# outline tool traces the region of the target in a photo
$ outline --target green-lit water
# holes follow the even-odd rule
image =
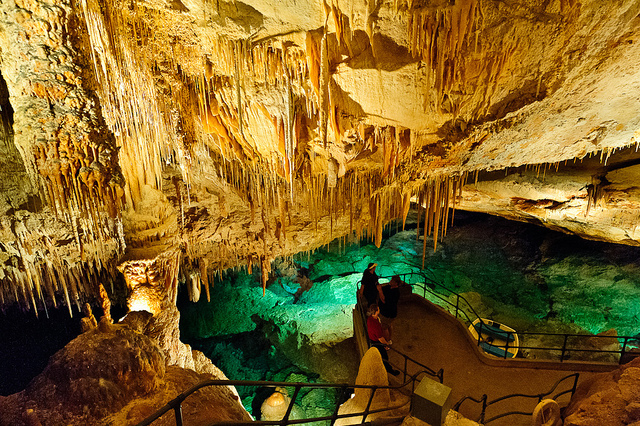
[[[599,333],[614,328],[619,335],[636,335],[640,330],[640,248],[587,241],[531,225],[512,222],[488,216],[458,212],[453,226],[434,253],[432,239],[427,241],[424,271],[421,267],[423,241],[416,238],[415,229],[388,235],[380,248],[368,243],[344,247],[336,242],[311,254],[301,254],[288,261],[274,262],[272,281],[263,297],[258,270],[251,276],[245,273],[231,274],[213,287],[211,304],[204,301],[194,304],[182,301],[179,305],[182,315],[181,327],[183,340],[204,352],[232,379],[288,381],[319,381],[319,375],[328,375],[335,381],[352,382],[356,364],[343,356],[347,370],[324,369],[304,361],[310,352],[296,351],[296,344],[304,346],[306,340],[347,339],[357,284],[369,261],[378,263],[377,273],[381,276],[423,271],[429,278],[466,297],[482,315],[510,325],[519,331],[551,331]],[[298,286],[292,279],[299,268],[306,268],[314,286],[296,302],[292,294]],[[245,405],[249,409],[255,389],[239,389]],[[326,395],[318,398],[308,397],[316,401],[305,408],[312,411],[317,401],[331,399]]]

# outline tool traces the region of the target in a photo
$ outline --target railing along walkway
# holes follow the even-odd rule
[[[404,365],[391,364],[403,371],[403,383],[396,386],[377,386],[338,384],[219,380],[210,380],[199,384],[177,396],[154,414],[137,425],[144,426],[149,425],[170,411],[174,411],[176,426],[183,426],[182,403],[200,388],[211,386],[274,386],[293,387],[294,391],[289,408],[281,421],[236,421],[214,422],[210,425],[224,424],[229,425],[283,425],[319,422],[328,422],[332,425],[339,419],[354,417],[366,418],[369,414],[393,411],[403,407],[407,403],[379,409],[370,409],[376,391],[380,389],[403,390],[412,394],[418,381],[427,374],[443,384],[444,370],[433,371],[427,364],[452,366],[447,385],[452,387],[454,399],[458,401],[453,408],[469,418],[474,418],[484,424],[515,415],[529,416],[533,411],[514,410],[504,411],[485,419],[488,409],[502,402],[508,401],[512,403],[511,407],[519,408],[516,399],[531,399],[539,401],[553,394],[552,399],[575,393],[579,375],[575,373],[557,379],[550,391],[541,393],[514,392],[488,401],[488,393],[503,394],[509,390],[503,383],[516,384],[518,389],[539,386],[539,381],[526,379],[527,373],[530,377],[545,376],[551,372],[540,369],[531,376],[531,369],[514,367],[510,371],[520,371],[521,375],[508,377],[497,385],[490,380],[503,375],[510,375],[506,370],[502,374],[487,370],[496,367],[474,366],[460,354],[450,353],[465,344],[447,345],[451,339],[446,338],[432,344],[428,340],[438,333],[433,327],[424,326],[424,318],[409,315],[409,325],[404,330],[410,330],[415,336],[403,336],[398,326],[394,340],[400,341],[422,355],[432,355],[444,347],[440,357],[427,357],[428,361],[420,360],[395,348],[390,349],[395,357],[402,359]],[[290,418],[298,394],[302,388],[337,388],[344,394],[347,389],[363,388],[372,390],[366,409],[360,413],[338,414],[341,404],[337,403],[332,416],[297,419]],[[423,300],[429,293],[451,307],[454,312],[452,316],[464,323],[471,324],[478,315],[464,297],[429,279],[422,273],[401,274],[404,281],[423,290]],[[369,344],[366,332],[366,316],[360,303],[354,309],[354,333],[361,349],[365,349]],[[531,335],[563,336],[564,344],[555,350],[561,351],[560,362],[564,361],[566,352],[579,350],[566,347],[570,337],[582,335],[539,333],[526,333]],[[464,408],[472,401],[480,405],[480,412],[476,415]],[[573,378],[571,389],[555,393],[560,384]],[[624,356],[627,345],[635,337],[617,337],[624,340],[620,356]],[[408,282],[407,277],[418,275],[423,282]],[[616,352],[612,351],[598,351],[583,349],[587,352]],[[520,424],[509,419],[508,425]],[[454,294],[455,304],[448,299]],[[481,397],[477,399],[471,396],[481,393]],[[443,294],[437,293],[436,288],[440,289]],[[411,374],[410,370],[420,370]],[[535,348],[550,350],[554,348]],[[450,294],[445,299],[444,294]]]
[[[534,412],[540,395],[547,395],[546,391],[553,383],[561,382],[563,392],[555,392],[562,399],[558,402],[562,407],[567,405],[574,391],[572,383],[567,390],[567,376],[580,372],[580,381],[588,379],[597,373],[573,369],[574,364],[552,362],[534,363],[523,360],[514,361],[497,358],[489,359],[479,353],[470,340],[470,335],[464,324],[441,308],[416,295],[401,300],[398,316],[394,323],[393,346],[419,362],[429,365],[441,365],[446,371],[444,384],[451,388],[451,401],[455,403],[465,398],[485,402],[471,405],[468,401],[459,407],[459,412],[467,418],[478,421],[484,418],[484,424],[511,426],[532,424],[530,417]],[[394,354],[390,352],[390,358],[394,360]],[[605,368],[614,369],[615,364]]]
[[[399,385],[391,386],[314,383],[254,381],[228,380],[207,380],[196,385],[177,396],[153,414],[141,422],[136,426],[148,426],[172,410],[175,416],[175,425],[183,426],[184,422],[182,411],[182,405],[185,400],[200,389],[212,386],[262,386],[295,388],[287,411],[282,420],[274,421],[223,421],[210,423],[210,425],[283,425],[322,422],[328,422],[332,425],[339,419],[354,417],[366,417],[371,414],[386,412],[390,413],[406,406],[407,401],[387,407],[374,409],[370,408],[377,391],[384,389],[400,391],[404,388],[409,386],[413,389],[419,375],[408,376],[408,380]],[[338,414],[340,404],[336,403],[335,411],[329,416],[316,417],[301,419],[294,419],[290,418],[297,398],[301,390],[308,388],[317,389],[321,388],[338,389],[342,398],[352,389],[370,389],[371,393],[364,411],[346,414]]]
[[[406,381],[408,373],[410,367],[419,368],[418,374],[423,374],[431,376],[442,384],[444,381],[444,369],[442,368],[436,371],[406,354],[390,346],[388,349],[402,359],[402,366],[389,361],[391,365],[400,370],[403,374],[403,381]],[[357,296],[358,302],[354,308],[354,335],[358,342],[358,349],[360,357],[364,356],[364,352],[371,347],[371,343],[368,337],[368,333],[366,327],[367,319],[367,315],[364,309],[364,304],[359,294]]]
[[[450,291],[455,297],[446,298],[434,291],[437,287],[447,288],[432,282],[426,283],[409,283],[435,295],[449,305],[450,309],[426,307],[435,305],[429,299],[412,292],[414,298],[423,300],[423,304],[417,303],[410,312],[402,312],[408,307],[401,302],[399,308],[399,315],[394,324],[394,347],[404,352],[403,356],[419,364],[442,365],[447,369],[447,386],[452,388],[452,401],[459,401],[455,406],[468,418],[487,423],[508,425],[529,424],[530,419],[521,419],[517,415],[530,417],[534,412],[536,404],[546,397],[562,398],[561,404],[566,405],[575,391],[580,373],[571,370],[573,366],[552,361],[546,361],[535,367],[529,365],[498,358],[490,365],[480,362],[480,358],[470,350],[468,326],[478,316],[473,308],[462,296]],[[362,307],[355,307],[354,318],[364,316],[358,321],[367,324]],[[584,370],[589,370],[590,366],[602,372],[603,364],[582,363]],[[580,369],[582,377],[587,378],[594,373]],[[571,382],[568,389],[557,391],[558,386],[565,386],[567,382]],[[548,389],[550,384],[555,382],[550,391],[540,393],[540,389]],[[463,401],[477,401],[480,406],[473,406]],[[489,401],[488,395],[504,395]],[[483,395],[478,400],[471,395]],[[597,352],[586,348],[584,352]],[[407,281],[407,273],[402,280]],[[487,410],[492,411],[487,418]],[[537,333],[547,335],[554,335],[549,333]],[[557,369],[560,364],[565,368]],[[391,351],[390,360],[394,358]],[[616,368],[612,364],[609,369]]]
[[[525,337],[530,339],[521,339],[519,346],[519,351],[526,350],[540,354],[539,360],[549,353],[556,354],[556,357],[547,357],[548,360],[562,362],[576,358],[576,354],[581,361],[586,361],[603,362],[600,360],[593,360],[594,356],[601,355],[605,356],[610,355],[621,363],[628,361],[629,356],[635,356],[629,350],[638,346],[638,336],[605,336],[586,334],[526,332],[516,330],[519,337]],[[464,323],[468,327],[477,319],[480,331],[489,327],[484,318],[480,317],[474,307],[461,295],[420,272],[399,274],[402,280],[411,286],[414,294],[420,295],[427,300],[431,300],[427,295],[438,301],[452,315]],[[581,346],[587,338],[593,341],[600,341],[603,347],[616,342],[620,342],[620,349],[597,349]],[[504,354],[503,358],[508,359],[509,340],[504,344],[493,344]],[[545,345],[538,344],[532,345],[523,344],[521,340],[546,342]],[[477,346],[481,345],[480,333],[478,333]],[[512,333],[506,332],[507,336]]]
[[[518,415],[531,416],[533,412],[514,410],[495,415],[487,419],[485,419],[487,408],[495,404],[507,401],[512,401],[518,398],[532,399],[538,403],[548,398],[555,400],[566,394],[571,394],[571,397],[575,393],[579,376],[579,373],[573,373],[560,379],[553,385],[549,391],[533,395],[529,394],[511,394],[488,401],[488,397],[485,393],[479,400],[469,396],[460,399],[452,408],[459,412],[462,404],[467,401],[472,401],[481,405],[481,413],[477,423],[486,424],[507,416]],[[562,383],[573,379],[572,386],[568,389],[554,393]]]

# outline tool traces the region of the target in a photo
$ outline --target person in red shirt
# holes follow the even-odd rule
[[[369,306],[369,317],[367,320],[367,331],[371,346],[376,347],[381,355],[386,371],[395,376],[399,374],[399,371],[394,369],[389,363],[387,351],[388,347],[392,344],[391,340],[387,340],[387,338],[379,318],[380,310],[377,304],[374,303]]]

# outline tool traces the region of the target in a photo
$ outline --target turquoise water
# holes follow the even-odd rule
[[[416,238],[416,229],[387,233],[380,249],[367,242],[346,247],[335,242],[312,253],[299,254],[290,259],[280,259],[273,263],[271,280],[263,297],[259,271],[229,274],[216,282],[212,291],[212,302],[201,301],[195,304],[183,300],[179,303],[183,341],[206,353],[231,379],[315,382],[329,379],[336,382],[353,383],[357,362],[346,354],[352,347],[351,312],[359,279],[370,261],[378,263],[377,274],[384,277],[420,271],[432,280],[464,296],[482,316],[508,324],[519,331],[576,332],[598,333],[614,328],[619,335],[635,335],[640,332],[640,248],[587,241],[534,226],[484,215],[457,212],[454,225],[434,252],[432,240],[428,238],[424,270],[422,270],[423,240]],[[299,286],[295,281],[296,273],[302,269],[315,284],[296,301],[293,294]],[[332,366],[327,367],[311,360],[316,349],[308,349],[315,344],[339,352],[335,358],[322,354]],[[256,389],[239,389],[246,407],[250,407]],[[315,402],[303,408],[320,416],[323,411],[314,404],[323,399],[312,395],[306,400]],[[406,277],[411,282],[425,280]],[[346,348],[334,343],[344,341]]]

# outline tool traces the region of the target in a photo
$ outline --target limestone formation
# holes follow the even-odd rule
[[[349,240],[365,236],[379,244],[385,225],[405,218],[411,204],[421,206],[421,229],[437,243],[445,237],[455,206],[532,222],[590,238],[637,245],[637,148],[640,119],[637,113],[638,80],[638,5],[636,1],[533,1],[520,5],[495,1],[382,1],[375,4],[339,1],[272,4],[263,0],[247,2],[167,1],[22,0],[1,3],[3,30],[0,39],[0,87],[7,171],[6,198],[0,238],[6,260],[0,271],[0,304],[17,303],[38,313],[61,302],[72,312],[98,297],[98,274],[113,280],[115,267],[125,253],[130,260],[148,260],[166,251],[180,251],[174,276],[197,290],[226,268],[259,266],[266,286],[274,258],[316,248],[338,237]]]
[[[389,386],[388,378],[379,351],[375,348],[370,348],[364,355],[361,361],[355,385]],[[363,388],[355,388],[353,397],[340,406],[338,414],[351,414],[364,412],[368,405],[371,397],[372,390]],[[370,409],[374,410],[390,406],[391,398],[389,389],[382,388],[375,391],[371,402]],[[340,425],[359,424],[364,423],[364,419],[361,417],[349,417],[337,420],[336,424]],[[366,420],[371,421],[380,417],[389,416],[389,413],[375,413],[369,415]]]
[[[640,109],[640,3],[634,0],[531,0],[523,3],[492,0],[269,1],[147,0],[17,0],[0,2],[0,306],[17,305],[40,316],[60,306],[77,315],[84,303],[112,302],[154,314],[149,326],[176,365],[193,366],[196,358],[172,330],[160,330],[176,319],[175,304],[179,285],[185,285],[193,302],[208,294],[214,277],[231,268],[259,268],[263,290],[269,281],[273,259],[315,249],[338,238],[342,245],[365,237],[380,245],[386,225],[404,222],[411,207],[417,208],[423,255],[439,247],[458,208],[495,214],[599,240],[638,246]],[[108,317],[88,333],[109,331]]]
[[[216,378],[223,379],[224,375],[201,373],[166,364],[165,355],[155,341],[123,324],[109,325],[103,330],[97,328],[84,333],[70,343],[53,357],[45,371],[33,380],[25,390],[2,399],[0,406],[0,423],[14,426],[40,424],[91,425],[135,424],[152,414],[187,388],[207,379]],[[249,419],[248,415],[239,402],[236,394],[226,386],[201,390],[198,395],[186,400],[183,406],[184,418],[191,424],[207,424],[214,419]],[[157,424],[170,424],[174,419],[162,419]]]
[[[261,414],[260,421],[279,421],[283,419],[287,413],[288,410],[291,403],[291,399],[288,395],[287,389],[278,387],[273,394],[272,394],[261,404]],[[289,416],[289,419],[300,419],[305,418],[299,407],[294,405],[291,409]]]
[[[179,394],[205,380],[212,379],[227,380],[226,376],[203,354],[180,341],[179,313],[170,295],[175,293],[174,281],[158,273],[160,261],[125,263],[120,267],[133,294],[127,315],[115,324],[108,312],[111,303],[105,296],[101,305],[108,310],[97,325],[89,304],[84,305],[83,333],[53,356],[44,372],[33,380],[24,391],[5,398],[0,411],[0,424],[24,425],[41,424],[97,425],[122,424],[136,424],[149,416]],[[208,424],[215,419],[224,420],[246,420],[250,417],[239,401],[238,393],[233,386],[220,386],[202,390],[184,403],[183,410],[185,420],[192,424]],[[157,424],[167,424],[169,420],[163,419]]]
[[[577,426],[598,424],[605,426],[612,426],[636,424],[640,421],[640,370],[640,358],[636,358],[618,369],[610,373],[602,373],[599,378],[594,379],[581,385],[565,413],[564,426]]]

